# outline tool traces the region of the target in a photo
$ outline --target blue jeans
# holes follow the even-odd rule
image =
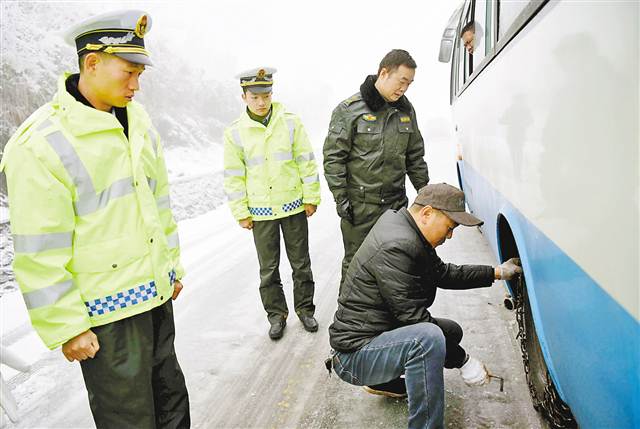
[[[388,382],[405,374],[409,407],[408,428],[444,428],[444,391],[443,370],[445,358],[445,338],[441,329],[433,323],[419,323],[382,333],[362,348],[350,353],[336,352],[333,359],[335,373],[343,380],[354,385],[374,385]]]

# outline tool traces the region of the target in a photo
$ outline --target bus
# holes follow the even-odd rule
[[[523,279],[506,284],[515,306],[526,377],[534,406],[553,427],[610,428],[640,428],[639,218],[639,39],[640,1],[532,1],[466,0],[455,10],[443,33],[438,60],[451,64],[450,95],[459,184],[466,196],[469,209],[485,222],[481,230],[499,261],[520,257],[524,272]]]

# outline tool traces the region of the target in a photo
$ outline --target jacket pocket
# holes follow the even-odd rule
[[[361,158],[366,156],[371,153],[376,153],[381,151],[382,138],[383,132],[383,123],[368,122],[361,119],[356,123],[356,134],[354,138],[352,149],[351,158]],[[372,162],[373,159],[360,160],[368,163]]]
[[[396,148],[399,155],[401,155],[401,160],[403,164],[404,162],[409,141],[414,131],[411,123],[406,123],[398,122],[398,126],[397,131],[398,131]]]
[[[344,128],[342,124],[343,123],[337,122],[330,124],[328,132],[330,134],[340,134]]]
[[[149,249],[143,240],[130,237],[123,237],[74,248],[74,254],[69,267],[72,272],[79,273],[100,273],[113,271],[124,267],[148,255]]]
[[[401,133],[414,133],[413,126],[411,123],[408,123],[398,122],[398,132]]]
[[[382,122],[368,122],[360,119],[357,123],[356,129],[358,134],[380,134],[382,131]]]

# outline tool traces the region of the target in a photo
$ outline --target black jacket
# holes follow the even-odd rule
[[[434,301],[437,288],[450,289],[467,289],[491,286],[494,280],[494,270],[492,266],[478,265],[456,265],[443,263],[427,240],[423,237],[410,213],[404,208],[398,210],[389,210],[383,214],[366,238],[352,260],[346,275],[334,320],[329,329],[331,346],[337,351],[348,352],[359,349],[381,333],[416,323],[433,321],[428,309]]]

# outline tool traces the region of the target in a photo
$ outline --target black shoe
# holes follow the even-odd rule
[[[311,332],[316,332],[318,329],[318,324],[316,320],[313,316],[301,316],[300,319],[306,331]]]
[[[271,323],[271,326],[269,330],[269,336],[272,340],[276,340],[281,338],[283,336],[284,330],[286,326],[286,321],[284,318],[280,319],[275,322]]]
[[[398,378],[388,382],[376,385],[368,386],[364,386],[365,391],[372,394],[381,395],[394,398],[403,398],[407,397],[406,386],[404,378]]]

